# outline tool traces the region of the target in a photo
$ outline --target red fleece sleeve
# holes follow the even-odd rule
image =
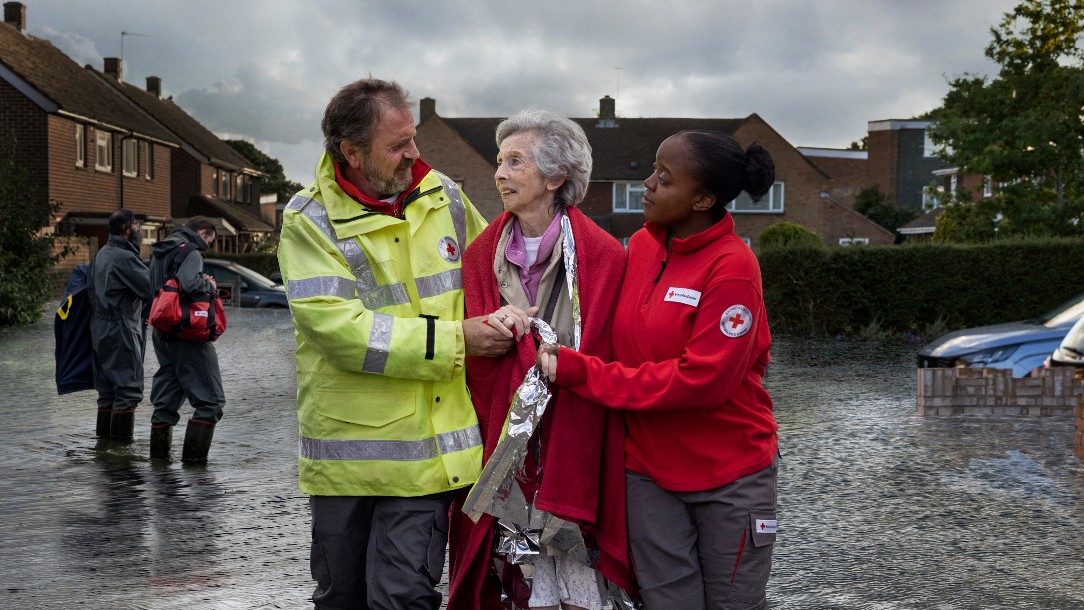
[[[727,400],[741,383],[757,356],[757,344],[765,323],[762,296],[751,281],[729,279],[712,284],[702,295],[692,333],[679,358],[656,362],[646,362],[637,367],[629,367],[617,362],[607,362],[562,348],[558,357],[557,384],[568,388],[580,396],[613,408],[634,410],[712,408]],[[751,314],[747,330],[738,337],[729,336],[722,331],[724,313],[729,311],[731,332],[741,316]],[[666,329],[660,329],[656,336],[639,338],[643,341],[666,341]],[[741,309],[731,309],[735,305],[743,306],[749,313],[740,315]]]

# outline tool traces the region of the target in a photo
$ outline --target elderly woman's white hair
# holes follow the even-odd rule
[[[532,150],[534,161],[545,180],[566,179],[555,193],[555,205],[560,209],[576,206],[585,198],[592,169],[591,147],[582,128],[573,121],[550,112],[534,108],[528,108],[502,121],[496,129],[496,141],[498,148],[506,138],[516,133],[531,132],[535,134]]]

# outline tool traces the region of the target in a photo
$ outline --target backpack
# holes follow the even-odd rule
[[[167,337],[196,342],[214,341],[226,331],[227,322],[224,307],[217,293],[203,292],[189,294],[182,291],[175,273],[194,248],[187,243],[182,243],[166,257],[165,266],[168,278],[164,286],[160,288],[151,306],[148,322],[151,326],[164,333]]]
[[[62,300],[54,318],[55,360],[55,378],[58,395],[80,391],[94,389],[94,381],[92,369],[93,356],[90,323],[92,315],[89,297],[86,290],[88,265],[81,262],[73,269]]]

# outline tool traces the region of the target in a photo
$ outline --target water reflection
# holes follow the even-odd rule
[[[780,531],[769,594],[775,610],[892,609],[1084,608],[1084,501],[1084,474],[1072,452],[1073,422],[1067,418],[917,417],[913,347],[778,339],[766,383],[776,402],[783,456],[780,483]],[[296,487],[296,418],[294,412],[293,338],[288,312],[230,311],[230,331],[217,343],[228,401],[206,468],[148,462],[147,401],[140,408],[135,442],[129,445],[99,444],[93,437],[95,407],[92,392],[56,397],[53,384],[51,319],[24,330],[0,329],[0,460],[4,465],[4,493],[0,493],[0,606],[14,608],[305,608],[313,587],[308,572],[309,520],[306,499]],[[148,379],[156,367],[152,356],[146,362]]]

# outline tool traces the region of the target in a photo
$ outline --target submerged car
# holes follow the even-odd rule
[[[1081,318],[1070,330],[1062,341],[1050,356],[1049,361],[1049,366],[1070,366],[1084,368],[1084,318]]]
[[[1012,369],[1014,377],[1027,377],[1033,369],[1042,367],[1045,359],[1056,349],[1076,322],[1084,317],[1084,294],[1081,294],[1044,315],[1035,319],[978,327],[951,332],[923,347],[917,355],[918,368],[980,367]]]
[[[204,262],[204,271],[215,278],[220,298],[227,307],[232,305],[235,297],[239,298],[241,307],[273,308],[286,308],[288,305],[284,286],[249,268],[231,261],[206,258]],[[235,295],[234,290],[239,290],[239,294]]]

